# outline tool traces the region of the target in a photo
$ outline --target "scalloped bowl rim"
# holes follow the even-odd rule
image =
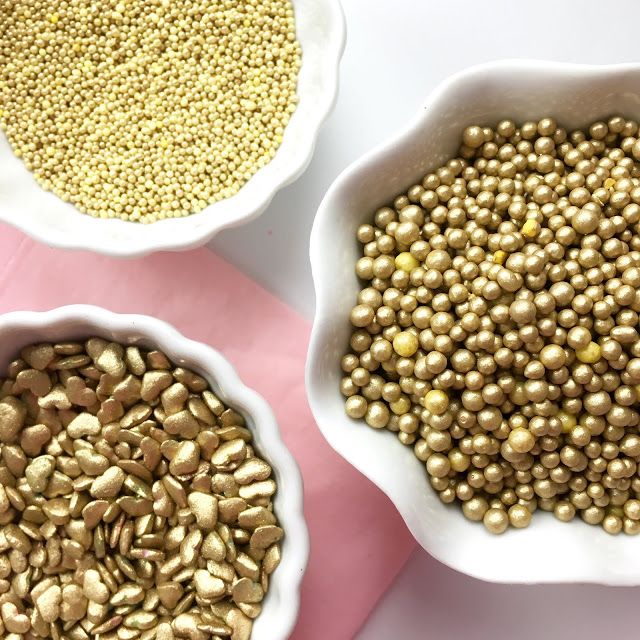
[[[88,305],[70,305],[46,311],[15,311],[0,315],[0,338],[9,333],[22,332],[31,341],[54,339],[77,339],[96,335],[115,340],[124,344],[154,346],[162,350],[174,363],[187,366],[205,377],[222,399],[246,416],[259,449],[271,462],[278,481],[278,491],[275,498],[276,510],[285,534],[281,564],[271,577],[271,586],[264,603],[262,614],[256,619],[252,636],[256,640],[286,640],[296,623],[300,602],[300,586],[307,566],[309,554],[309,536],[303,513],[303,483],[297,464],[282,439],[275,416],[267,402],[256,392],[243,383],[234,368],[224,356],[208,345],[185,337],[168,323],[146,315],[115,313],[100,307]],[[8,347],[4,351],[16,351],[27,343]]]
[[[632,116],[640,119],[640,64],[589,65],[513,59],[490,62],[470,67],[450,76],[432,91],[414,117],[393,135],[347,167],[331,185],[319,207],[310,237],[310,257],[316,297],[316,308],[306,365],[306,388],[312,412],[324,437],[337,452],[381,489],[394,504],[417,542],[436,559],[459,572],[490,582],[535,584],[542,583],[577,582],[627,586],[640,585],[640,563],[635,563],[632,570],[625,566],[626,557],[615,550],[617,544],[629,546],[632,537],[621,535],[614,538],[598,528],[589,527],[582,522],[560,523],[548,514],[535,513],[531,528],[519,531],[510,530],[501,536],[491,536],[479,525],[465,521],[457,507],[441,505],[424,476],[424,487],[438,503],[433,509],[447,512],[446,519],[460,518],[460,529],[467,528],[460,537],[474,537],[475,550],[495,554],[501,541],[507,542],[528,532],[560,532],[559,526],[569,528],[575,540],[575,549],[568,547],[565,565],[550,568],[530,562],[524,571],[519,570],[516,557],[510,556],[499,560],[499,571],[484,562],[475,563],[463,549],[464,540],[453,551],[447,548],[446,533],[431,532],[423,514],[417,510],[409,492],[394,485],[393,471],[385,464],[376,469],[364,450],[370,438],[382,438],[388,447],[401,446],[390,432],[376,433],[361,422],[353,420],[344,415],[343,401],[337,389],[328,389],[323,382],[328,373],[323,367],[323,358],[334,341],[336,308],[345,311],[342,323],[348,325],[348,310],[336,304],[336,281],[344,272],[336,273],[333,261],[327,259],[327,244],[336,243],[335,255],[359,254],[338,237],[336,209],[344,219],[355,191],[366,187],[367,174],[381,170],[387,157],[401,157],[401,149],[418,134],[437,129],[437,121],[454,96],[463,94],[469,83],[506,83],[508,78],[523,77],[578,84],[635,79],[634,91],[627,96],[637,106]],[[345,433],[358,427],[367,431],[357,441],[361,446],[353,446],[357,439]],[[359,286],[353,285],[349,305],[353,304]],[[512,117],[507,101],[501,117]],[[596,549],[601,555],[582,565]],[[389,188],[388,199],[400,192]],[[593,120],[587,118],[575,126],[582,126]],[[411,185],[411,176],[406,176],[405,187]],[[341,402],[341,416],[334,406]],[[439,164],[429,161],[429,167],[434,168]],[[339,371],[339,360],[333,363]]]
[[[81,214],[73,205],[63,202],[55,195],[42,189],[11,151],[4,134],[0,131],[0,157],[10,158],[11,176],[0,182],[0,221],[15,227],[34,239],[48,246],[70,250],[84,250],[119,258],[133,258],[160,251],[181,251],[196,248],[210,242],[219,231],[248,223],[261,215],[279,191],[302,175],[312,159],[320,129],[334,107],[337,97],[340,61],[345,47],[346,29],[343,11],[339,0],[293,0],[296,16],[296,28],[304,52],[299,77],[299,104],[284,132],[283,140],[273,159],[261,169],[232,197],[213,203],[200,212],[189,216],[159,221],[148,226],[115,219],[104,220]],[[28,208],[40,212],[28,217],[20,214],[20,208],[25,209],[24,201],[29,201]],[[57,209],[66,217],[61,227],[50,215]],[[30,185],[18,193],[11,190],[11,185],[17,183]],[[14,204],[11,198],[20,199],[20,205]]]

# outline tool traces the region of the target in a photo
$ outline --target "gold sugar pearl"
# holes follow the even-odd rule
[[[510,507],[508,511],[509,524],[515,528],[525,528],[529,526],[532,516],[531,512],[523,505],[516,504]]]
[[[348,415],[378,429],[386,428],[413,450],[443,504],[460,503],[464,516],[496,534],[529,526],[535,510],[551,512],[562,523],[577,517],[612,534],[640,534],[640,330],[640,234],[640,146],[638,122],[616,116],[579,131],[567,131],[551,117],[519,124],[504,119],[493,128],[473,124],[462,131],[460,153],[381,208],[356,232],[363,251],[355,270],[363,285],[350,317],[353,328],[350,350],[341,361],[343,374],[340,386]]]
[[[490,533],[497,534],[503,533],[509,527],[509,518],[506,512],[502,509],[492,508],[487,510],[483,518],[483,522],[486,528]]]
[[[518,453],[528,453],[534,447],[536,439],[528,429],[522,427],[518,427],[509,433],[508,440],[509,445]]]

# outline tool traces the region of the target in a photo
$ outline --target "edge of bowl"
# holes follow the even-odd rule
[[[69,305],[46,311],[13,311],[0,315],[0,334],[7,330],[23,328],[35,332],[75,323],[96,328],[96,333],[105,335],[111,332],[128,333],[131,345],[144,339],[161,347],[174,362],[188,360],[197,364],[225,401],[247,414],[253,421],[258,439],[263,440],[261,447],[273,463],[274,471],[282,477],[282,500],[278,507],[278,516],[292,544],[288,547],[281,563],[272,578],[272,590],[280,596],[272,603],[279,608],[274,617],[278,622],[269,630],[268,640],[285,640],[294,628],[300,608],[300,587],[309,559],[309,535],[303,512],[303,482],[297,463],[282,439],[274,413],[264,398],[242,382],[235,369],[223,355],[208,345],[188,338],[167,322],[145,315],[115,313],[101,307],[89,305]]]
[[[198,214],[184,218],[158,221],[154,225],[174,226],[178,222],[195,220],[190,228],[174,234],[180,227],[142,242],[136,239],[137,245],[132,241],[121,243],[114,239],[107,241],[98,233],[93,234],[89,231],[76,235],[52,228],[40,219],[26,222],[13,211],[0,205],[0,221],[21,231],[33,239],[49,247],[77,251],[86,251],[117,258],[136,258],[163,251],[183,251],[197,248],[209,242],[221,231],[248,223],[261,215],[279,191],[299,178],[311,162],[321,128],[333,109],[337,100],[339,81],[339,69],[346,42],[346,22],[340,0],[318,0],[323,7],[329,26],[330,38],[323,43],[323,68],[329,71],[324,76],[325,90],[316,102],[313,117],[307,118],[298,142],[285,156],[279,156],[278,177],[267,185],[256,188],[256,193],[251,195],[251,202],[246,207],[236,209],[218,217],[208,214],[207,210],[221,203],[230,203],[242,193],[242,189],[232,197],[210,205]],[[119,226],[133,224],[114,219],[95,221],[105,225]],[[278,159],[279,150],[269,164]]]
[[[329,336],[329,321],[331,317],[331,283],[327,277],[322,244],[332,229],[325,226],[330,209],[336,207],[350,187],[381,158],[390,153],[409,140],[438,107],[445,97],[469,80],[483,75],[519,72],[528,73],[541,72],[558,76],[574,75],[601,77],[613,74],[622,75],[629,72],[640,73],[640,63],[627,63],[600,65],[557,62],[531,59],[507,59],[488,62],[468,67],[446,78],[430,91],[415,114],[392,134],[346,167],[332,183],[320,204],[311,231],[309,253],[316,300],[316,304],[306,363],[305,382],[309,404],[320,431],[334,450],[370,480],[391,500],[411,533],[421,547],[440,562],[458,572],[492,583],[549,584],[563,582],[591,583],[615,586],[640,584],[640,577],[616,576],[613,572],[602,577],[587,569],[579,578],[562,574],[532,578],[501,578],[468,568],[454,559],[422,544],[410,506],[402,503],[390,487],[384,486],[370,475],[365,465],[355,456],[349,455],[323,419],[322,405],[328,400],[318,392],[316,376],[319,357]]]

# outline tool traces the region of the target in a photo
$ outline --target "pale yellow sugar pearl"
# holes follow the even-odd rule
[[[145,223],[189,215],[234,194],[260,169],[274,157],[297,102],[296,89],[301,53],[295,34],[294,14],[290,0],[260,0],[238,3],[215,0],[185,0],[179,1],[129,0],[97,9],[93,0],[0,2],[0,58],[6,62],[0,65],[0,123],[14,151],[43,187],[95,218],[117,218]]]
[[[408,413],[411,407],[411,403],[409,399],[405,397],[401,397],[401,398],[394,402],[390,403],[390,407],[393,413],[397,415],[402,415]]]
[[[600,360],[601,354],[601,348],[597,343],[591,342],[583,349],[576,350],[576,356],[578,360],[584,363],[593,364]]]
[[[561,423],[563,433],[569,433],[577,423],[576,417],[575,416],[564,411],[559,411],[557,417]]]
[[[407,252],[403,252],[396,256],[395,261],[395,265],[397,269],[410,273],[414,269],[419,266],[419,262],[411,253]]]
[[[397,354],[403,357],[411,357],[417,350],[419,345],[418,338],[412,333],[407,331],[405,332],[401,332],[396,335],[393,340],[393,347]]]
[[[534,219],[528,219],[524,224],[521,231],[524,236],[528,238],[533,238],[539,234],[540,230],[540,226]]]
[[[437,415],[443,414],[447,409],[449,405],[449,399],[446,393],[441,390],[431,390],[426,395],[424,399],[424,407],[431,413]]]
[[[506,260],[507,256],[506,252],[501,250],[499,250],[494,253],[493,258],[493,262],[500,265],[504,264],[505,259]]]

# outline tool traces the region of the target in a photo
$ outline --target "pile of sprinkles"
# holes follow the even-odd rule
[[[301,58],[291,0],[111,0],[96,3],[92,0],[18,0],[0,3],[0,125],[13,149],[42,187],[92,216],[148,223],[198,212],[214,202],[233,196],[253,175],[273,158],[297,103],[296,87]]]
[[[424,463],[428,478],[443,503],[458,503],[467,519],[481,521],[492,534],[528,526],[536,509],[550,512],[565,523],[577,516],[611,534],[640,532],[640,338],[638,330],[640,307],[640,141],[637,121],[617,116],[570,133],[550,117],[520,125],[506,119],[493,128],[474,125],[464,129],[459,154],[374,214],[372,223],[360,225],[356,235],[364,250],[355,267],[363,286],[349,317],[353,328],[349,351],[343,358],[341,387],[348,415],[376,429],[389,429]]]

